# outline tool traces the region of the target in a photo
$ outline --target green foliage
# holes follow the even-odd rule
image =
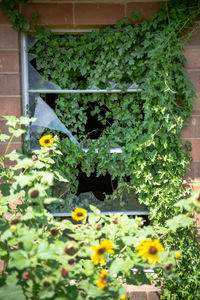
[[[27,30],[30,28],[30,20],[26,17],[20,12],[19,7],[20,3],[25,3],[29,1],[27,0],[2,0],[1,5],[2,9],[4,13],[8,18],[13,25],[13,28],[18,31],[22,29]],[[34,22],[35,25],[36,23],[38,18],[38,14],[36,13],[34,13],[31,17]]]
[[[55,169],[56,162],[55,158],[63,155],[60,151],[60,143],[57,139],[53,144],[34,152],[32,158],[26,156],[18,151],[14,151],[1,157],[1,161],[5,161],[5,157],[16,161],[15,166],[10,168],[3,164],[1,169],[0,224],[1,235],[0,240],[0,255],[4,263],[4,268],[0,275],[0,299],[25,299],[29,300],[44,299],[78,299],[121,299],[121,295],[126,295],[126,290],[122,285],[123,283],[139,285],[150,282],[143,269],[150,268],[164,274],[167,266],[170,261],[174,268],[178,268],[179,262],[175,258],[175,249],[169,250],[166,241],[162,238],[169,233],[168,226],[175,235],[178,227],[179,232],[186,226],[190,231],[192,227],[190,223],[181,225],[178,217],[188,219],[194,209],[199,208],[199,201],[195,205],[196,198],[187,200],[190,208],[185,216],[181,215],[169,220],[166,227],[158,226],[154,227],[150,226],[142,228],[143,220],[137,217],[133,219],[124,214],[120,214],[113,216],[102,215],[98,209],[93,206],[89,207],[93,213],[83,220],[78,222],[67,219],[57,222],[45,208],[45,203],[52,201],[57,201],[61,199],[51,198],[51,187],[56,180],[67,182],[60,172],[59,168]],[[161,261],[151,265],[141,258],[135,248],[146,239],[150,242],[150,239],[162,239],[166,249],[163,253],[158,253]],[[101,281],[105,286],[101,289],[97,284],[102,267],[100,264],[94,265],[92,257],[95,251],[93,247],[99,246],[103,240],[113,244],[114,253],[104,252],[96,252],[104,256],[105,262],[104,269],[108,270],[108,275]],[[15,136],[15,131],[12,129],[27,123],[33,119],[6,117],[11,134],[9,141]],[[171,281],[180,280],[178,275],[172,270],[169,277]],[[13,207],[13,201],[17,198],[23,200],[17,207]],[[13,216],[9,220],[5,218],[5,211]],[[137,268],[137,273],[133,275],[132,268]],[[190,247],[194,246],[191,239],[188,240]],[[196,288],[196,282],[193,282],[192,287]],[[56,155],[49,157],[52,152]],[[172,221],[176,226],[171,226]],[[10,143],[7,150],[9,151]]]

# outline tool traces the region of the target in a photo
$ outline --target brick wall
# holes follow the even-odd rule
[[[21,116],[21,96],[20,63],[20,51],[19,34],[11,28],[12,26],[9,21],[4,15],[0,8],[0,129],[3,133],[7,133],[5,121],[2,116],[6,115],[10,115]],[[16,139],[12,145],[11,150],[16,149],[21,149],[21,139]],[[6,147],[6,143],[0,143],[0,154],[4,153]]]
[[[150,0],[143,1],[113,0],[81,0],[61,0],[57,1],[53,0],[32,0],[31,3],[21,5],[20,10],[29,18],[34,12],[38,12],[40,17],[39,24],[47,25],[51,28],[82,28],[103,26],[109,24],[114,24],[120,19],[124,17],[130,17],[132,11],[141,12],[144,18],[148,20],[150,14],[155,13],[159,10],[160,5],[162,1]],[[0,129],[5,133],[5,122],[2,118],[3,115],[13,115],[17,116],[21,115],[21,85],[20,62],[20,45],[19,34],[13,30],[9,21],[4,15],[0,8]],[[187,67],[188,73],[195,86],[197,97],[193,104],[193,112],[188,126],[183,130],[182,134],[183,140],[190,140],[192,144],[192,154],[193,160],[190,166],[192,171],[186,174],[186,178],[191,185],[194,182],[200,181],[200,153],[199,149],[200,143],[200,31],[194,34],[189,45],[185,46],[185,56],[188,62]],[[21,142],[18,138],[13,145],[13,148],[21,149]],[[0,154],[4,151],[6,144],[1,142],[0,147]],[[198,226],[200,232],[200,223]]]
[[[129,17],[133,9],[136,13],[141,12],[145,19],[149,20],[149,15],[158,11],[162,1],[150,0],[137,1],[119,0],[78,0],[71,1],[65,0],[32,0],[31,3],[22,5],[21,10],[27,17],[31,16],[34,11],[38,12],[40,16],[39,24],[47,25],[51,28],[79,28],[96,27],[113,24],[123,17]],[[20,58],[20,43],[19,34],[13,30],[11,24],[3,14],[0,7],[0,129],[5,133],[5,122],[2,118],[3,115],[11,115],[20,116],[22,104],[21,89]],[[193,36],[189,45],[185,47],[185,56],[188,62],[187,67],[188,73],[195,86],[197,96],[193,104],[193,112],[190,118],[189,126],[183,130],[182,134],[183,140],[190,140],[192,144],[192,154],[193,160],[191,164],[191,172],[187,173],[186,178],[191,185],[194,182],[200,182],[200,111],[200,31]],[[142,291],[127,288],[131,299],[158,299],[159,297],[154,291],[143,288]],[[20,149],[22,145],[20,140],[15,140],[12,149]],[[197,230],[200,232],[200,215],[196,215]],[[0,142],[0,154],[4,151],[6,144]]]

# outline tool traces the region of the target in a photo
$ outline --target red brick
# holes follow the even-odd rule
[[[200,229],[200,213],[195,212],[194,215],[195,220],[195,224],[198,229]]]
[[[124,5],[120,4],[102,3],[75,3],[75,24],[78,25],[103,25],[116,24],[118,20],[122,19],[124,16]]]
[[[185,177],[184,175],[184,179],[188,182],[200,182],[200,161],[196,162],[197,161],[192,161],[189,166],[190,170],[186,172]]]
[[[10,136],[11,136],[11,132],[10,134],[8,130],[8,125],[7,127],[6,122],[8,121],[4,120],[0,120],[0,129],[1,133],[6,134]],[[20,137],[14,139],[14,142],[18,142],[22,141],[21,135]]]
[[[184,128],[181,133],[182,138],[200,138],[200,116],[191,116],[189,119],[189,125]]]
[[[184,55],[187,61],[187,63],[186,68],[191,69],[200,69],[200,46],[192,46],[188,47],[185,47],[184,51]]]
[[[22,8],[22,12],[26,17],[30,18],[33,13],[38,12],[39,16],[38,24],[47,25],[72,25],[73,23],[73,13],[72,4],[68,3],[46,3],[48,4],[42,3],[27,3],[29,4],[24,4]]]
[[[0,50],[0,72],[19,72],[19,67],[20,63],[19,58],[19,51],[10,51]]]
[[[198,30],[194,33],[192,35],[190,39],[190,43],[188,44],[193,45],[200,45],[200,29]]]
[[[21,90],[20,87],[20,76],[17,74],[0,74],[0,94],[3,95],[20,95]]]
[[[159,300],[160,299],[160,295],[159,292],[152,291],[148,292],[148,294],[147,299],[150,300]]]
[[[192,71],[188,70],[188,73],[187,71],[189,78],[190,76],[190,79],[194,86],[196,90],[196,93],[199,93],[200,91],[200,71]]]
[[[163,2],[153,2],[153,1],[149,3],[143,2],[139,2],[133,2],[127,3],[127,16],[131,21],[131,14],[132,12],[137,13],[141,13],[142,15],[142,19],[140,20],[150,20],[150,14],[154,14],[160,11],[160,7],[162,3]]]
[[[199,152],[200,148],[200,139],[195,140],[197,139],[188,139],[191,143],[192,148],[191,155],[194,161],[195,160],[199,160],[200,162],[200,150]]]
[[[19,39],[18,32],[13,29],[11,25],[0,25],[0,49],[18,49],[19,47]]]
[[[9,20],[3,12],[0,4],[0,24],[10,24],[10,21]]]
[[[21,98],[19,97],[1,97],[0,95],[0,117],[5,116],[13,115],[19,117],[22,115],[21,102]]]
[[[195,115],[200,115],[200,95],[196,95],[198,96],[194,99],[193,104],[193,110],[192,114]]]

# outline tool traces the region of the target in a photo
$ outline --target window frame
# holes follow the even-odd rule
[[[124,93],[124,91],[117,89],[96,89],[78,90],[60,89],[62,90],[38,89],[29,89],[29,83],[28,60],[28,46],[27,35],[31,33],[31,31],[21,32],[21,61],[22,83],[22,112],[24,116],[27,116],[27,107],[29,104],[29,95],[32,94],[46,93],[56,94],[60,93],[61,94],[70,94],[93,93],[91,94],[98,93]],[[107,215],[124,214],[136,216],[149,215],[149,211],[139,211],[104,211],[100,214]],[[55,29],[51,30],[56,34],[61,34],[65,33],[76,34],[90,32],[93,30],[97,30],[97,28],[91,28],[89,29],[69,29],[57,30]],[[66,217],[71,216],[71,213],[50,213],[55,217]],[[130,88],[126,90],[126,93],[130,93],[141,92],[141,88]],[[121,148],[112,148],[109,153],[122,153]],[[26,140],[30,140],[30,126],[27,131]],[[88,150],[87,148],[83,148],[83,151],[87,152]],[[92,214],[92,212],[88,212],[88,214]]]

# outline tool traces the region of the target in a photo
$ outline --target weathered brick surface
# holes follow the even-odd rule
[[[18,49],[19,47],[19,45],[18,32],[13,29],[11,25],[0,25],[0,49]]]
[[[190,170],[191,171],[187,171],[184,177],[184,179],[188,182],[200,182],[200,161],[192,161],[189,166]]]
[[[153,286],[144,284],[144,285],[139,286],[131,285],[125,285],[127,292],[127,293],[131,300],[157,300],[161,299],[159,297],[160,293],[160,289]]]
[[[14,115],[18,117],[21,116],[22,112],[21,105],[21,98],[19,97],[8,97],[0,96],[0,117],[5,116]]]
[[[140,1],[136,2],[133,2],[127,3],[127,16],[131,21],[131,14],[133,10],[136,13],[141,13],[142,15],[142,19],[140,20],[150,20],[150,14],[154,14],[158,12],[160,9],[161,3],[163,2],[156,2],[146,3],[145,1],[141,2]]]
[[[189,122],[188,126],[187,126],[182,130],[181,134],[182,138],[200,138],[200,116],[191,116],[189,120]]]
[[[196,90],[196,93],[200,93],[200,71],[196,71],[188,70],[188,74],[190,78],[190,79],[194,86]]]
[[[190,39],[190,43],[188,44],[193,45],[200,45],[200,29],[198,30],[194,33],[192,35]]]
[[[20,75],[18,74],[0,74],[0,86],[1,90],[0,91],[1,95],[20,95],[21,91],[20,80]]]
[[[18,143],[15,143],[11,144],[11,145],[8,152],[9,153],[16,149],[22,151],[22,145],[19,141]],[[0,155],[4,155],[5,149],[6,151],[7,144],[3,143],[0,143]]]
[[[25,16],[30,18],[31,16],[34,12],[38,12],[39,16],[38,24],[47,25],[72,25],[73,23],[73,13],[72,4],[70,3],[50,3],[46,4],[38,3],[27,3],[22,6],[22,12],[23,12]]]
[[[123,18],[124,16],[124,6],[120,4],[115,4],[97,3],[75,3],[74,9],[75,17],[75,24],[78,25],[99,25],[116,24],[118,20]]]
[[[193,102],[193,109],[192,114],[195,115],[200,115],[200,94],[197,94],[196,97]]]
[[[20,63],[19,56],[19,51],[12,51],[0,50],[0,73],[3,72],[19,72],[19,67]]]
[[[184,51],[184,55],[187,61],[187,63],[186,67],[189,69],[200,69],[200,45],[198,46],[193,46],[185,47]]]
[[[0,6],[0,24],[10,24],[10,22],[8,18],[6,17],[2,10],[1,5]]]

